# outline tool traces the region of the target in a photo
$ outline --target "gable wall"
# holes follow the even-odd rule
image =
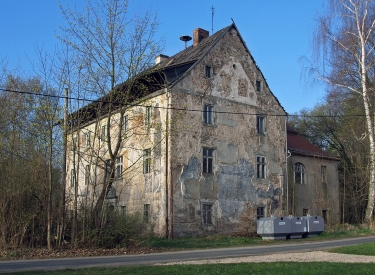
[[[216,112],[223,112],[214,114],[214,125],[203,124],[203,114],[199,111],[182,111],[172,110],[172,116],[175,129],[172,139],[172,164],[173,198],[174,202],[173,213],[174,234],[178,236],[219,232],[232,232],[239,226],[239,218],[247,201],[256,206],[265,207],[267,216],[282,214],[282,190],[284,182],[285,168],[285,113],[269,90],[259,71],[237,35],[236,30],[232,29],[209,53],[191,72],[171,90],[172,107],[190,110],[203,110],[204,104],[211,104]],[[202,173],[202,148],[214,149],[214,171],[211,175]],[[205,202],[213,204],[213,224],[209,226],[202,225],[202,206]],[[266,156],[267,170],[266,179],[256,179],[256,156]],[[266,114],[266,135],[258,135],[256,125],[256,114]],[[213,66],[213,78],[204,77],[205,65]],[[255,86],[256,79],[262,82],[262,92],[256,92]],[[282,116],[273,116],[275,113]]]

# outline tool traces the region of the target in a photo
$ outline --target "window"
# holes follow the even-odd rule
[[[301,163],[295,163],[293,167],[294,175],[294,177],[295,183],[304,184],[305,184],[304,176],[305,170],[304,165]]]
[[[89,131],[87,132],[86,132],[85,136],[86,142],[86,146],[90,146],[91,138],[91,132]]]
[[[207,65],[205,67],[205,77],[207,78],[211,78],[212,76],[212,67]]]
[[[309,214],[309,210],[307,209],[303,209],[303,216],[307,216]]]
[[[262,156],[257,156],[257,178],[260,179],[265,179],[266,177],[266,158]]]
[[[261,116],[257,116],[257,133],[260,134],[265,134],[265,117]]]
[[[86,165],[85,168],[85,185],[88,185],[90,180],[90,165]]]
[[[128,129],[128,116],[126,115],[124,115],[123,119],[122,128],[121,128],[123,136],[125,133],[126,135],[126,133]]]
[[[203,116],[204,122],[204,123],[213,125],[213,106],[211,105],[206,105],[205,103],[204,108]]]
[[[256,90],[257,92],[261,92],[261,81],[257,80],[256,83]]]
[[[324,223],[327,224],[328,218],[328,210],[322,210],[322,216],[324,220]]]
[[[120,213],[122,216],[126,216],[126,206],[120,206]]]
[[[202,219],[203,225],[212,225],[212,204],[210,203],[202,203]]]
[[[123,169],[123,156],[121,156],[116,159],[116,167],[115,174],[116,178],[121,177],[122,177]]]
[[[106,137],[106,125],[103,125],[101,128],[101,136],[100,137],[102,141],[105,141]]]
[[[211,149],[203,148],[203,173],[213,173],[213,151],[215,150]]]
[[[151,172],[151,149],[149,148],[150,149],[146,149],[142,152],[144,153],[143,158],[143,173],[146,174]]]
[[[326,175],[326,166],[321,166],[321,173],[322,183],[326,183],[327,182]]]
[[[110,160],[106,160],[105,164],[106,168],[106,172],[105,179],[106,181],[109,180],[111,173],[111,162]]]
[[[144,222],[149,222],[150,216],[150,204],[144,204],[144,209],[143,216]]]
[[[76,183],[76,180],[75,169],[71,169],[71,179],[70,177],[71,183],[71,187],[75,187]]]
[[[261,218],[265,217],[265,207],[257,207],[257,220],[259,220]]]
[[[151,123],[151,119],[152,111],[151,106],[146,106],[145,121],[145,125],[150,125]]]

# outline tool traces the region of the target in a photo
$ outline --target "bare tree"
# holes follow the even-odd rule
[[[375,25],[375,8],[374,1],[370,0],[331,0],[329,13],[321,17],[319,23],[319,28],[316,34],[315,41],[317,46],[317,60],[323,61],[325,71],[321,72],[320,78],[327,82],[330,85],[340,88],[345,92],[359,95],[362,100],[365,115],[366,131],[363,135],[369,140],[369,157],[370,175],[368,185],[368,192],[367,205],[365,217],[365,222],[372,222],[374,211],[375,181],[375,147],[374,124],[374,108],[373,104],[374,92],[373,79],[374,81],[375,57],[374,47],[375,45],[375,35],[374,31]]]
[[[60,6],[67,25],[62,28],[64,34],[59,37],[61,41],[73,49],[75,58],[79,64],[80,82],[79,87],[69,87],[70,95],[77,94],[78,90],[93,98],[101,97],[101,99],[96,103],[81,109],[75,113],[75,123],[71,124],[71,134],[79,129],[82,121],[90,120],[95,122],[94,138],[98,139],[98,133],[104,125],[105,138],[101,138],[102,144],[106,149],[109,156],[109,163],[103,158],[103,154],[91,152],[90,161],[94,161],[96,166],[102,166],[102,170],[109,169],[109,177],[105,177],[102,187],[94,208],[94,219],[102,209],[105,197],[112,184],[115,177],[114,173],[117,159],[124,137],[122,129],[124,125],[126,106],[143,92],[140,83],[149,77],[140,73],[148,70],[153,62],[156,55],[162,53],[162,39],[156,40],[156,33],[158,29],[157,16],[150,11],[146,11],[142,15],[130,13],[127,0],[103,0],[95,3],[87,2],[86,13],[74,11],[67,6]],[[120,115],[116,120],[118,131],[111,131],[114,115]],[[132,89],[138,86],[138,95],[131,94]],[[126,80],[125,84],[115,91],[115,87]],[[106,123],[101,123],[105,117]],[[79,160],[75,163],[79,165]]]

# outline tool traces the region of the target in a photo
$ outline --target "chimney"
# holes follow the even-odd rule
[[[193,36],[194,40],[193,45],[194,46],[198,45],[201,41],[209,36],[209,32],[203,29],[199,28],[198,28],[193,31]]]
[[[156,55],[155,61],[155,65],[156,65],[169,58],[169,56],[161,54],[157,56]]]

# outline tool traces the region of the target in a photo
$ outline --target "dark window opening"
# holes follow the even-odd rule
[[[203,148],[203,173],[213,173],[213,151],[215,150],[211,149]]]
[[[203,224],[206,225],[211,225],[212,223],[212,204],[203,203],[202,206],[202,214]]]
[[[204,110],[203,115],[204,123],[213,125],[213,106],[211,105],[204,105]]]
[[[260,179],[265,179],[266,177],[266,158],[261,156],[257,156],[257,178]]]

